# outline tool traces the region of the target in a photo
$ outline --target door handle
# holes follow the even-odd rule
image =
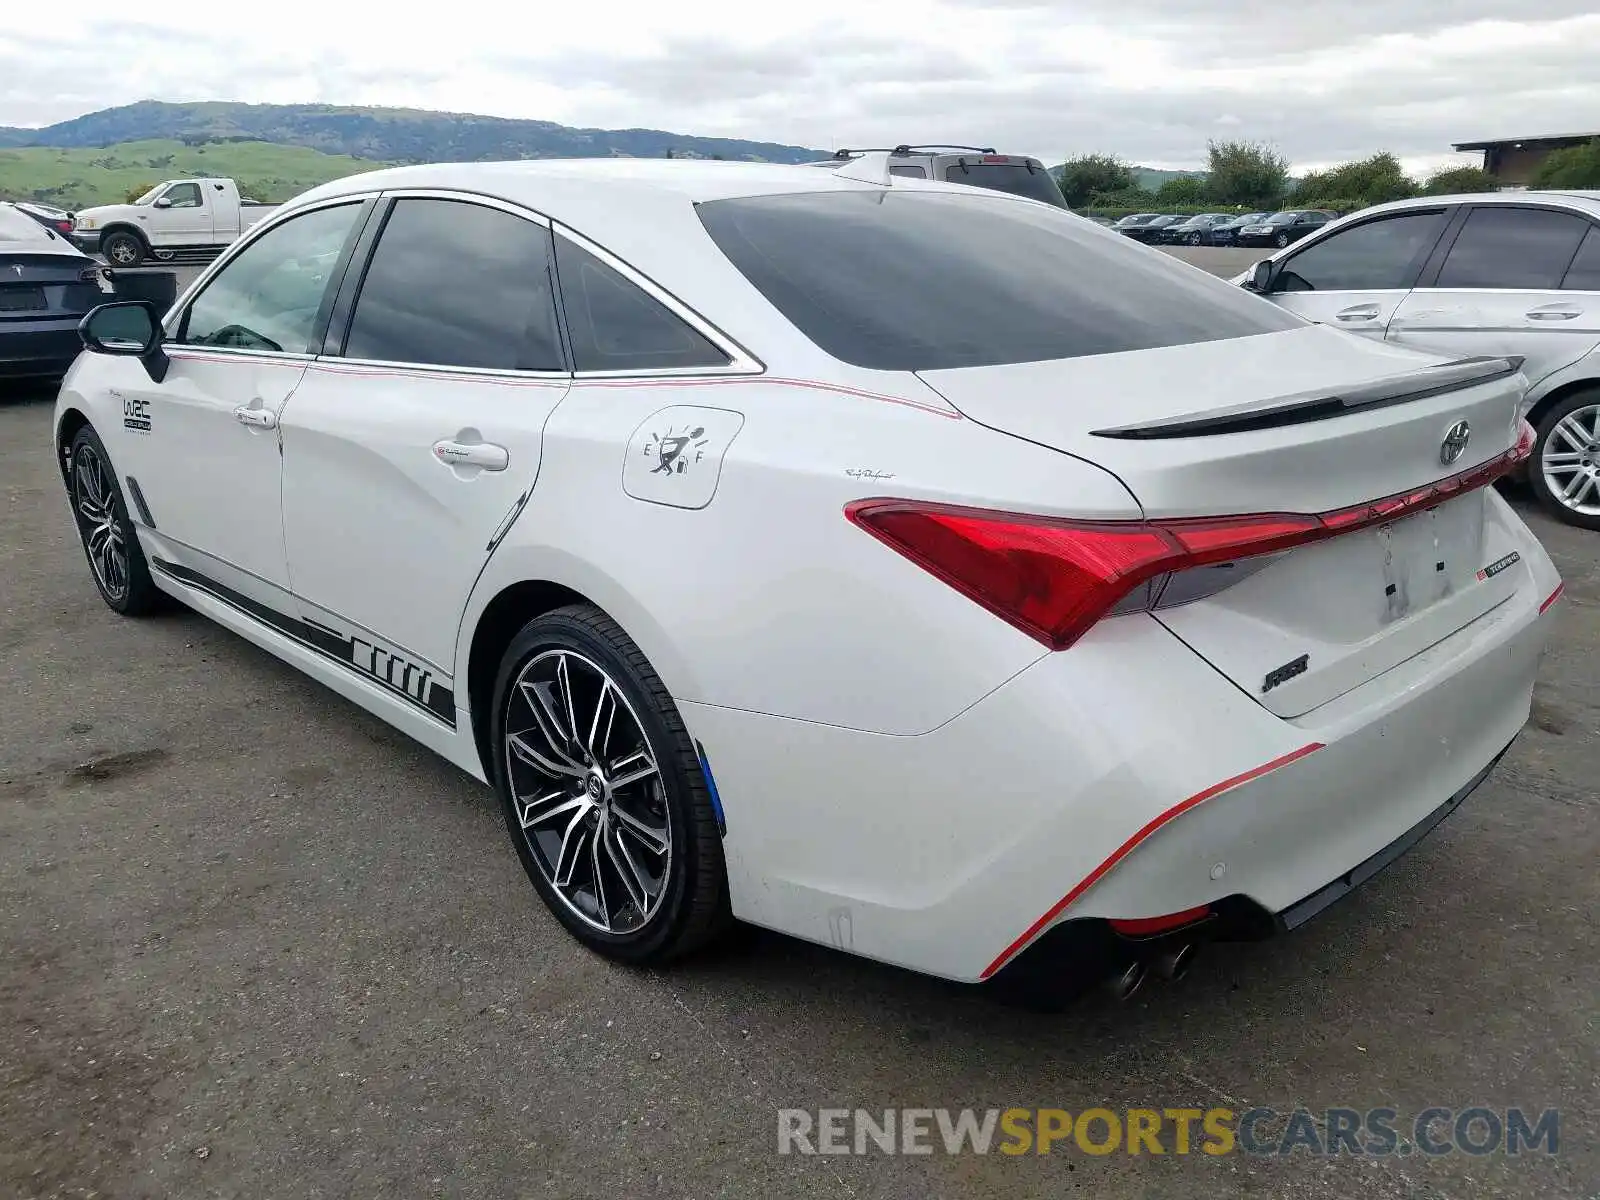
[[[1581,315],[1582,309],[1568,304],[1537,307],[1526,312],[1525,317],[1530,320],[1541,321],[1570,320]]]
[[[509,452],[504,446],[484,442],[466,443],[453,439],[445,439],[435,443],[432,448],[436,460],[448,466],[472,466],[487,471],[503,471],[509,466]]]
[[[1335,317],[1341,322],[1356,322],[1376,320],[1380,313],[1380,307],[1374,303],[1347,308],[1338,312]]]
[[[277,415],[273,410],[262,407],[259,402],[250,406],[240,406],[233,409],[234,416],[240,423],[252,428],[265,429],[274,429],[277,425]]]

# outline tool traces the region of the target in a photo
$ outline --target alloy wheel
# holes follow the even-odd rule
[[[73,498],[85,547],[98,584],[110,600],[120,601],[127,595],[129,576],[127,548],[119,525],[109,472],[99,454],[91,446],[80,446],[74,456],[72,468]]]
[[[635,711],[615,680],[594,661],[570,649],[551,649],[533,656],[522,666],[506,695],[505,764],[516,820],[531,856],[551,890],[584,924],[603,933],[626,936],[642,928],[659,912],[673,866],[671,816],[657,755]]]
[[[115,263],[126,266],[135,261],[136,255],[135,249],[130,240],[125,238],[114,240],[107,252],[107,257]]]
[[[1552,428],[1544,443],[1540,464],[1547,490],[1561,505],[1574,512],[1591,517],[1600,517],[1600,403],[1572,409]]]

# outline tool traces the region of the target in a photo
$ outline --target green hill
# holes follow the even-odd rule
[[[121,143],[94,149],[35,147],[0,148],[0,198],[33,199],[71,209],[121,201],[131,191],[140,191],[164,179],[198,175],[227,176],[237,179],[246,195],[266,202],[280,202],[319,183],[389,164],[343,155],[332,155],[304,147],[255,142],[223,142],[191,146],[175,140],[148,140]]]
[[[230,140],[271,143],[388,162],[471,161],[556,157],[713,157],[780,162],[802,162],[825,156],[822,152],[785,144],[693,136],[648,129],[609,130],[574,128],[550,122],[407,109],[321,105],[254,105],[230,102],[172,103],[144,101],[84,115],[37,130],[0,128],[0,145],[97,148],[152,139],[170,139],[196,146]]]

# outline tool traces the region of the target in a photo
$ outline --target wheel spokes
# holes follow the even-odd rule
[[[563,726],[563,710],[566,705],[546,693],[555,685],[534,682],[519,683],[519,689],[531,713],[544,743],[543,752],[539,754],[547,769],[560,774],[580,776],[586,774],[586,767],[573,753],[574,741],[570,725]]]
[[[610,765],[608,774],[613,788],[620,789],[648,778],[657,774],[657,766],[646,749],[639,749]]]
[[[592,927],[611,934],[632,933],[657,913],[672,869],[671,817],[660,788],[649,782],[662,776],[658,758],[624,692],[603,668],[574,650],[551,649],[526,661],[508,694],[504,753],[511,791],[513,830],[519,828],[533,865],[549,886],[548,895]]]
[[[615,830],[608,824],[605,831],[611,835],[605,838],[606,850],[629,897],[637,909],[643,914],[649,907],[650,894],[645,877],[636,864],[626,846],[617,836]]]
[[[641,841],[648,850],[659,856],[667,855],[670,844],[669,834],[665,828],[657,829],[647,824],[618,804],[614,804],[611,811],[614,816],[620,819],[619,834],[625,830]]]
[[[560,848],[553,871],[552,883],[560,889],[571,886],[573,873],[584,855],[585,839],[593,828],[589,823],[587,809],[575,813],[567,825],[562,835]]]

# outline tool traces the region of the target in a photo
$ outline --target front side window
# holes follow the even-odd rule
[[[311,211],[281,223],[251,242],[210,281],[184,314],[175,341],[181,344],[303,354],[313,352],[312,339],[338,263],[363,208],[360,201]]]
[[[202,203],[200,188],[197,183],[178,183],[169,188],[163,198],[167,200],[171,208],[200,208]]]
[[[549,232],[546,227],[501,210],[456,200],[403,198],[394,202],[359,290],[343,352],[348,358],[484,369],[563,371],[549,265]]]
[[[1440,288],[1481,288],[1557,290],[1590,225],[1576,215],[1540,209],[1498,206],[1474,208],[1458,235],[1439,273],[1436,286]]]
[[[1426,255],[1433,249],[1446,219],[1444,210],[1399,215],[1376,220],[1335,232],[1289,258],[1276,284],[1279,291],[1360,291],[1409,289]]]
[[[695,329],[604,262],[565,237],[557,239],[556,260],[576,371],[648,371],[727,366],[728,357]]]
[[[1040,205],[1017,205],[974,194],[888,190],[766,195],[701,203],[697,211],[714,242],[746,278],[806,337],[838,360],[873,369],[911,371],[1060,359],[1243,337],[1301,327],[1304,321],[1269,302],[1127,240],[1107,238],[1068,212]]]
[[[918,178],[927,178],[927,173],[924,167],[917,165],[901,165],[889,167],[890,175]]]

